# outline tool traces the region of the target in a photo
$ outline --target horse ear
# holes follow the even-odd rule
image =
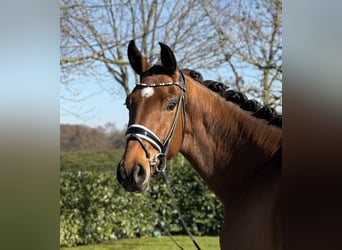
[[[162,43],[159,43],[161,48],[161,60],[162,64],[167,70],[170,75],[173,75],[177,67],[177,64],[176,59],[173,52],[172,51],[168,46]]]
[[[128,57],[130,64],[136,73],[140,75],[145,71],[149,69],[149,65],[145,58],[142,55],[136,46],[134,40],[131,40],[128,46]]]

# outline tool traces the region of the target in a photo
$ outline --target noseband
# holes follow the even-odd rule
[[[170,143],[175,130],[178,119],[180,112],[181,107],[183,107],[183,116],[185,109],[184,105],[185,87],[185,81],[183,73],[180,71],[179,82],[155,83],[145,84],[147,83],[138,83],[137,86],[148,87],[158,87],[176,85],[181,89],[181,95],[178,101],[177,108],[173,122],[168,134],[163,143],[160,139],[156,134],[146,127],[138,124],[133,124],[129,126],[126,132],[126,134],[127,144],[129,140],[137,140],[141,145],[145,152],[148,161],[151,168],[155,167],[157,172],[161,172],[165,170],[166,166],[166,157],[168,152],[170,148]],[[158,153],[151,160],[151,155],[146,146],[143,140],[148,141],[152,146],[158,150]],[[184,118],[183,120],[183,128],[184,126]],[[157,160],[159,160],[159,164],[157,164]]]

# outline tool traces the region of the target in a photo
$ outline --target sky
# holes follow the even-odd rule
[[[114,123],[117,128],[120,129],[124,128],[128,121],[128,111],[124,105],[125,99],[125,95],[122,90],[117,94],[113,95],[100,88],[96,83],[79,81],[76,86],[78,95],[76,99],[85,99],[78,101],[66,101],[61,97],[60,102],[60,124],[83,124],[92,127],[104,126],[107,123]],[[60,96],[72,97],[70,93],[62,83],[60,89]],[[77,116],[70,112],[78,113]]]
[[[65,113],[61,109],[60,122],[62,124],[84,124],[93,127],[103,126],[107,123],[114,123],[118,129],[123,128],[128,121],[128,112],[123,104],[125,98],[120,98],[122,97],[115,98],[106,93],[102,93],[102,94],[89,98],[89,101],[86,102],[81,106],[86,110],[85,113],[86,118],[81,119],[73,115]],[[74,105],[66,105],[70,106],[74,107]],[[89,112],[86,111],[89,110]]]

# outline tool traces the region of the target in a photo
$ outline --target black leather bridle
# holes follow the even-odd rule
[[[174,85],[179,87],[181,90],[181,94],[177,104],[177,108],[174,119],[168,134],[163,143],[160,139],[156,134],[146,127],[142,125],[136,124],[131,124],[127,129],[126,134],[127,144],[129,140],[135,140],[139,142],[144,150],[146,155],[147,160],[151,167],[155,167],[157,172],[161,172],[165,170],[166,166],[166,157],[168,152],[170,148],[170,144],[175,130],[178,119],[180,112],[182,106],[183,110],[183,116],[185,111],[184,100],[186,88],[185,87],[185,79],[183,73],[179,70],[179,82],[153,83],[139,83],[136,85],[143,87],[157,87],[170,86]],[[148,142],[155,148],[159,151],[151,160],[151,155],[146,146],[144,140]],[[184,120],[185,116],[183,119],[183,128],[184,126]],[[159,164],[157,164],[157,160],[159,160]]]

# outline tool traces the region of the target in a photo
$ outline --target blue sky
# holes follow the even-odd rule
[[[115,123],[116,127],[120,129],[123,128],[128,121],[128,112],[123,104],[125,98],[111,96],[107,93],[103,93],[92,97],[86,102],[83,102],[82,109],[84,113],[85,118],[81,119],[73,115],[68,114],[61,109],[60,122],[62,124],[85,124],[92,127],[102,126],[109,122]],[[75,104],[65,106],[75,107]]]
[[[60,101],[60,124],[84,124],[93,127],[102,126],[109,122],[115,124],[118,129],[124,128],[128,121],[128,111],[123,104],[125,101],[125,94],[121,91],[114,95],[110,94],[104,90],[95,82],[84,81],[80,81],[76,83],[79,86],[71,86],[77,88],[77,95],[75,99],[83,99],[85,100],[73,101],[66,101],[61,98]],[[60,95],[63,96],[72,97],[70,93],[62,83],[60,89]],[[68,111],[74,112],[79,114],[80,118],[79,117],[69,113]],[[75,82],[71,83],[75,85]]]

